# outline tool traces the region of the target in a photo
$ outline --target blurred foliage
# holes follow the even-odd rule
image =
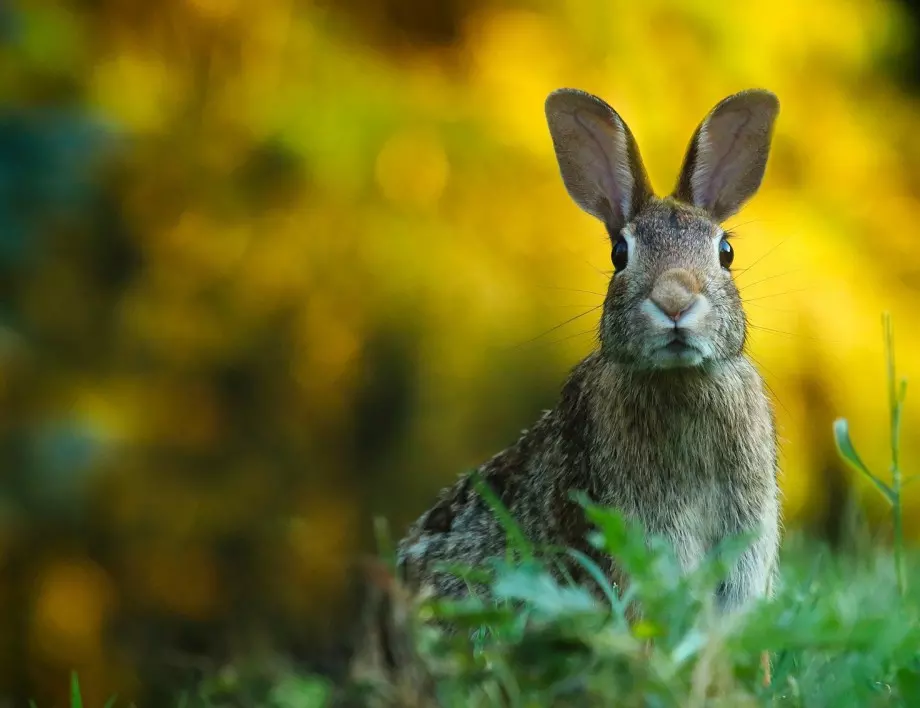
[[[422,510],[438,487],[507,444],[553,399],[568,369],[589,350],[609,265],[604,230],[567,200],[541,113],[546,93],[567,84],[607,98],[631,124],[657,189],[668,189],[695,124],[723,95],[757,84],[778,92],[783,106],[764,189],[734,222],[739,280],[753,326],[750,345],[777,397],[787,518],[839,542],[851,510],[864,506],[871,522],[886,511],[837,461],[829,423],[845,409],[866,464],[884,470],[886,407],[878,313],[892,310],[900,371],[910,379],[920,374],[920,253],[915,244],[920,211],[920,105],[904,76],[917,54],[913,16],[894,0],[738,3],[576,0],[313,0],[69,0],[25,0],[0,6],[0,695],[64,703],[69,672],[78,669],[88,705],[98,705],[114,692],[160,706],[166,671],[199,671],[201,659],[278,645],[317,665],[335,665],[354,554],[371,548],[370,516],[384,513],[398,530]],[[904,417],[904,460],[920,459],[920,408]],[[905,531],[917,537],[916,496],[907,495]]]

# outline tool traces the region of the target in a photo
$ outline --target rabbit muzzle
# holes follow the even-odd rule
[[[692,272],[683,268],[671,268],[658,276],[650,293],[642,308],[649,321],[653,343],[652,362],[655,367],[668,368],[699,365],[705,359],[709,347],[701,330],[704,317],[711,309],[708,299],[701,291],[700,279]]]
[[[680,327],[681,320],[687,318],[697,306],[700,300],[700,288],[699,281],[695,275],[686,269],[673,268],[666,271],[659,276],[649,297],[650,302],[663,314],[668,321],[668,326]]]

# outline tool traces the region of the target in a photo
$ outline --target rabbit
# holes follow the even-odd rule
[[[755,194],[763,179],[780,102],[772,92],[753,88],[727,97],[712,109],[693,133],[672,195],[654,196],[632,133],[617,112],[600,98],[577,89],[558,89],[546,98],[545,113],[562,180],[571,198],[584,211],[602,221],[611,239],[613,268],[599,324],[599,347],[572,369],[557,403],[511,445],[477,469],[532,542],[578,549],[596,559],[611,581],[622,587],[629,581],[610,559],[600,559],[586,539],[590,526],[569,492],[579,490],[671,542],[682,572],[690,572],[721,539],[750,532],[755,540],[728,572],[715,594],[714,605],[725,614],[746,607],[754,599],[771,595],[781,533],[775,417],[763,380],[745,352],[746,318],[732,272],[731,235],[720,226]],[[398,544],[397,563],[404,580],[444,598],[459,597],[468,592],[466,583],[439,567],[443,562],[477,565],[505,553],[505,531],[467,474],[441,493]]]

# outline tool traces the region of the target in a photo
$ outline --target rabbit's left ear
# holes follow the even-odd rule
[[[774,122],[779,110],[779,102],[774,94],[765,90],[748,90],[733,95],[720,102],[699,125],[690,143],[673,197],[707,211],[713,218],[720,222],[735,214],[758,189],[763,178],[771,143]]]
[[[549,95],[544,105],[549,128],[563,182],[572,199],[585,211],[604,222],[612,238],[616,239],[623,226],[633,219],[653,194],[633,136],[623,120],[608,104],[596,96],[574,89],[558,89]]]

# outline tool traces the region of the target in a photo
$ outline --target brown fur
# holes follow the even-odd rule
[[[718,244],[725,236],[717,222],[736,211],[760,186],[778,103],[770,93],[758,91],[740,93],[721,102],[695,131],[678,186],[682,199],[653,197],[632,136],[620,117],[600,99],[578,91],[559,90],[547,99],[547,117],[565,185],[579,206],[603,220],[614,243],[622,238],[629,243],[629,264],[611,278],[600,323],[600,347],[575,367],[562,389],[560,400],[513,444],[478,469],[534,543],[573,547],[601,560],[586,541],[588,526],[581,509],[569,496],[574,489],[586,492],[595,502],[614,507],[672,542],[683,568],[690,571],[714,545],[729,535],[754,531],[758,538],[731,571],[719,592],[719,606],[731,610],[768,593],[779,540],[779,503],[776,479],[776,438],[771,407],[759,374],[743,352],[747,322],[730,272],[719,265]],[[467,590],[459,580],[434,568],[441,561],[478,565],[505,552],[505,533],[466,475],[441,493],[434,505],[417,520],[399,546],[399,564],[407,581],[446,596],[460,596]],[[616,583],[624,580],[607,559],[604,569]],[[685,327],[668,324],[683,311]]]

